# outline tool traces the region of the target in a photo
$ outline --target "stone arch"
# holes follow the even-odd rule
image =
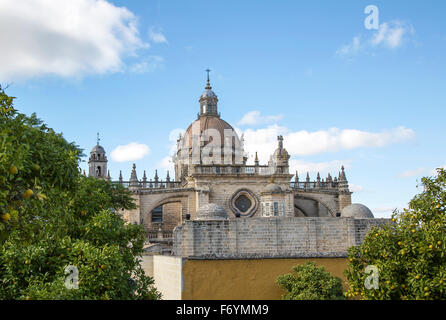
[[[308,217],[308,216],[302,208],[295,204],[294,205],[294,216],[297,217]]]
[[[302,216],[301,213],[306,217],[310,217],[327,216],[336,217],[336,213],[330,205],[317,197],[313,197],[305,195],[300,195],[294,194],[294,216]]]
[[[146,231],[153,231],[161,225],[164,232],[165,231],[172,231],[176,226],[181,224],[185,217],[188,207],[188,199],[187,195],[175,195],[162,198],[155,201],[145,208],[141,216],[141,223],[144,227]],[[152,211],[160,206],[163,207],[163,221],[160,223],[152,223],[151,215]]]

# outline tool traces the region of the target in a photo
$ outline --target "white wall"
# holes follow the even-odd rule
[[[180,257],[157,255],[150,256],[148,255],[143,256],[142,266],[146,273],[148,275],[153,277],[155,281],[155,286],[159,292],[161,292],[163,300],[181,300],[183,283],[182,269],[183,259]]]

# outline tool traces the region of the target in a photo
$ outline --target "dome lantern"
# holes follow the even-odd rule
[[[216,95],[212,90],[212,88],[210,84],[209,73],[212,70],[206,69],[207,75],[207,80],[205,90],[202,94],[199,100],[200,106],[200,111],[199,116],[210,115],[214,116],[219,117],[218,111],[217,107],[218,99]]]

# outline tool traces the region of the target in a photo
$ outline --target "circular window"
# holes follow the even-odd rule
[[[235,200],[235,205],[240,211],[246,213],[244,212],[248,211],[252,204],[251,200],[246,196],[244,195],[242,195]]]
[[[259,202],[257,198],[254,193],[249,190],[245,189],[241,189],[234,193],[230,200],[229,205],[234,214],[246,217],[252,216],[256,211],[258,207]]]

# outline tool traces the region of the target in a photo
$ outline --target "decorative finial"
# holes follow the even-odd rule
[[[138,186],[138,182],[136,170],[136,165],[137,164],[133,163],[129,186],[132,187],[136,187]]]
[[[281,155],[282,154],[283,146],[283,136],[281,135],[277,137],[278,141],[279,154]]]
[[[298,172],[296,169],[295,182],[298,182],[299,181]]]
[[[344,167],[342,164],[340,175],[340,180],[345,181],[347,181],[346,176],[344,169]]]
[[[309,172],[307,172],[306,178],[306,182],[310,182]]]
[[[211,70],[209,68],[205,70],[207,73],[207,83],[205,89],[209,90],[212,89],[211,84],[210,86],[210,81],[209,74]]]
[[[122,172],[120,169],[119,180],[119,182],[122,182],[123,181]]]
[[[99,131],[97,134],[97,144],[99,147],[100,140]]]
[[[167,174],[166,179],[167,182],[170,182],[169,170],[167,170]]]

